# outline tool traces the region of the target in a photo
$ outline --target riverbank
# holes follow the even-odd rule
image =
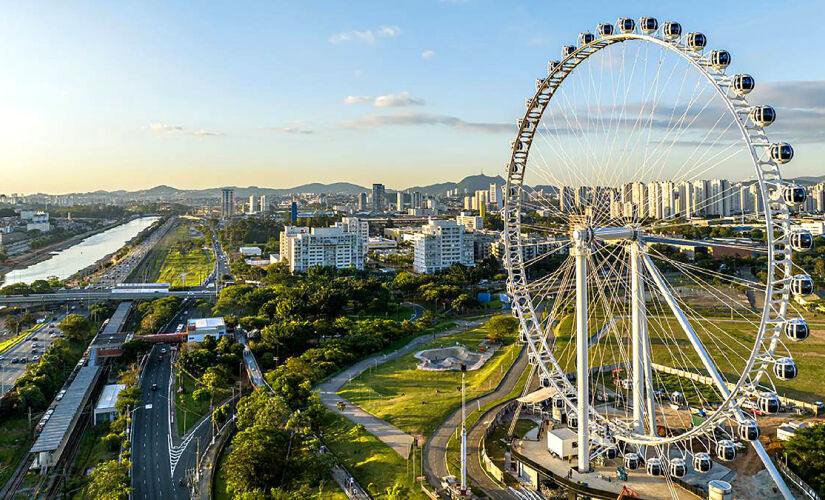
[[[0,284],[3,284],[4,278],[9,272],[26,268],[47,260],[53,257],[52,252],[58,252],[69,248],[77,244],[90,237],[129,222],[141,216],[136,215],[130,218],[118,220],[96,229],[72,236],[66,239],[25,253],[14,257],[10,257],[0,268]]]

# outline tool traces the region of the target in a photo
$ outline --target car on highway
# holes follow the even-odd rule
[[[158,384],[154,383],[156,384],[152,384],[151,389],[153,391],[157,391],[158,389]]]

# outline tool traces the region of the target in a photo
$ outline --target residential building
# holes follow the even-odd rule
[[[255,198],[254,193],[249,196],[248,208],[248,212],[246,213],[252,214],[256,213],[256,209]]]
[[[456,218],[456,222],[460,225],[464,227],[469,230],[483,229],[484,222],[483,217],[479,216],[472,215],[462,211]]]
[[[51,226],[49,220],[49,213],[42,211],[38,211],[27,221],[26,228],[27,231],[37,230],[42,233],[46,233],[51,230]]]
[[[474,266],[474,242],[472,234],[468,232],[454,220],[430,220],[429,224],[422,227],[421,232],[416,234],[413,241],[414,251],[413,270],[418,273],[431,273],[441,271],[456,263],[468,266]]]
[[[266,195],[261,195],[259,199],[259,212],[261,213],[265,213],[269,212],[269,207],[267,197]]]
[[[349,225],[341,224],[326,228],[311,228],[286,226],[281,234],[280,243],[281,260],[287,260],[291,272],[306,272],[310,267],[319,266],[328,266],[340,269],[354,268],[363,269],[366,243],[358,232],[349,232]]]

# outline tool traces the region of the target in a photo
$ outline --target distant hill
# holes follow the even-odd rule
[[[458,182],[448,182],[440,183],[424,186],[419,186],[408,188],[411,191],[418,191],[430,194],[441,194],[449,190],[457,188],[462,192],[466,189],[470,193],[479,190],[488,190],[490,185],[494,183],[500,186],[507,182],[500,176],[488,176],[481,174],[466,177]]]
[[[821,182],[825,181],[825,175],[820,176],[806,176],[798,177],[793,180],[799,184],[806,185],[810,185],[817,184]]]

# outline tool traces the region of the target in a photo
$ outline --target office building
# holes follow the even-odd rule
[[[297,201],[293,200],[290,205],[290,222],[294,224],[295,224],[298,218],[298,208]]]
[[[221,218],[225,220],[231,218],[234,214],[234,190],[230,188],[225,188],[221,190]]]
[[[414,253],[413,270],[418,273],[431,273],[445,270],[453,264],[461,264],[467,266],[474,266],[474,244],[473,235],[467,231],[454,220],[431,220],[428,224],[422,227],[421,232],[416,234],[413,241]]]
[[[358,194],[358,210],[361,211],[366,211],[368,207],[367,200],[368,196],[366,192],[362,192]]]
[[[372,211],[379,213],[384,211],[386,206],[385,197],[385,186],[382,184],[373,184],[372,191]]]
[[[213,317],[209,318],[192,319],[188,320],[186,332],[187,334],[187,342],[202,342],[208,335],[217,340],[226,335],[226,326],[223,317]]]

